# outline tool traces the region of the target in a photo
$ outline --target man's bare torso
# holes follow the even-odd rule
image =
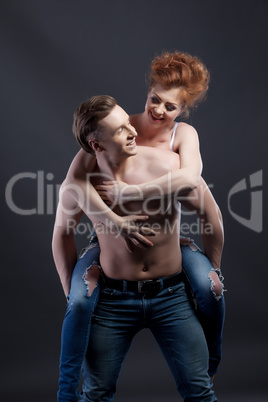
[[[146,280],[174,274],[181,270],[181,256],[179,240],[178,203],[174,200],[172,195],[165,197],[161,196],[161,190],[159,190],[159,199],[148,199],[141,201],[129,202],[121,206],[116,206],[114,210],[119,215],[144,214],[149,217],[145,224],[155,229],[156,235],[150,239],[154,243],[154,247],[147,247],[143,249],[138,247],[132,246],[132,253],[127,249],[123,239],[118,233],[99,222],[96,216],[89,216],[95,228],[100,244],[101,251],[100,260],[102,268],[106,275],[116,279],[139,280]],[[152,150],[148,147],[139,147],[138,154],[129,158],[128,168],[120,173],[120,180],[132,185],[138,184],[149,181],[164,175],[173,170],[178,169],[179,161],[179,156],[169,151],[157,150]],[[94,186],[102,182],[101,176],[95,176],[99,171],[96,166],[92,183]],[[116,175],[113,179],[119,179]]]

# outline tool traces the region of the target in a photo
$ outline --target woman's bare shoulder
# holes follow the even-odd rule
[[[176,137],[177,139],[181,137],[182,139],[184,136],[193,137],[198,137],[198,134],[196,129],[191,125],[185,122],[179,122],[176,129]]]
[[[189,124],[184,122],[180,122],[177,127],[176,130],[173,147],[173,150],[180,153],[183,146],[188,147],[192,147],[189,149],[194,149],[198,150],[199,148],[199,138],[198,134],[196,130],[193,126]]]
[[[195,135],[197,134],[197,132],[195,128],[191,125],[185,122],[179,122],[177,126],[176,133],[176,134],[185,133],[191,133]]]

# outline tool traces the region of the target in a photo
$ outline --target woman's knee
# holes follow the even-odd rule
[[[207,273],[205,277],[203,276],[198,278],[197,276],[196,280],[194,293],[196,294],[196,298],[198,302],[203,302],[210,303],[214,301],[212,300],[218,300],[222,297],[223,291],[223,285],[220,278],[214,268],[210,268],[212,269]]]
[[[216,270],[211,270],[208,276],[209,276],[210,282],[211,282],[210,285],[211,290],[216,299],[222,298],[221,297],[223,293],[223,285],[218,274]]]
[[[192,288],[192,291],[196,294],[197,298],[211,298],[212,294],[217,300],[222,297],[223,292],[223,288],[222,277],[219,271],[219,276],[216,269],[214,269],[209,260],[204,254],[204,253],[197,248],[192,248],[188,246],[181,247],[182,251],[182,261],[184,270]]]
[[[100,274],[100,266],[95,264],[87,268],[83,276],[84,281],[86,286],[87,292],[87,297],[90,297],[92,294],[95,288],[97,287]]]
[[[84,272],[80,274],[79,281],[76,274],[76,280],[72,282],[71,290],[68,299],[68,308],[76,311],[79,312],[89,309],[89,305],[91,304],[91,297],[94,291],[98,286],[98,282],[100,274],[100,269],[98,265],[94,264],[85,269]]]

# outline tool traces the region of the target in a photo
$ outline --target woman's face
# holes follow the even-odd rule
[[[183,105],[181,99],[180,92],[180,88],[176,88],[166,89],[160,84],[156,84],[149,90],[147,100],[145,107],[145,112],[148,118],[150,124],[162,126],[170,123],[181,113],[183,109]]]

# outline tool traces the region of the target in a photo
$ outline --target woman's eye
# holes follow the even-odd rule
[[[158,99],[157,98],[153,96],[151,99],[152,103],[158,103]]]
[[[166,108],[168,111],[172,111],[176,109],[175,108],[174,106],[168,106],[167,104]]]
[[[118,129],[118,133],[121,133],[123,131],[123,127],[122,127]]]

